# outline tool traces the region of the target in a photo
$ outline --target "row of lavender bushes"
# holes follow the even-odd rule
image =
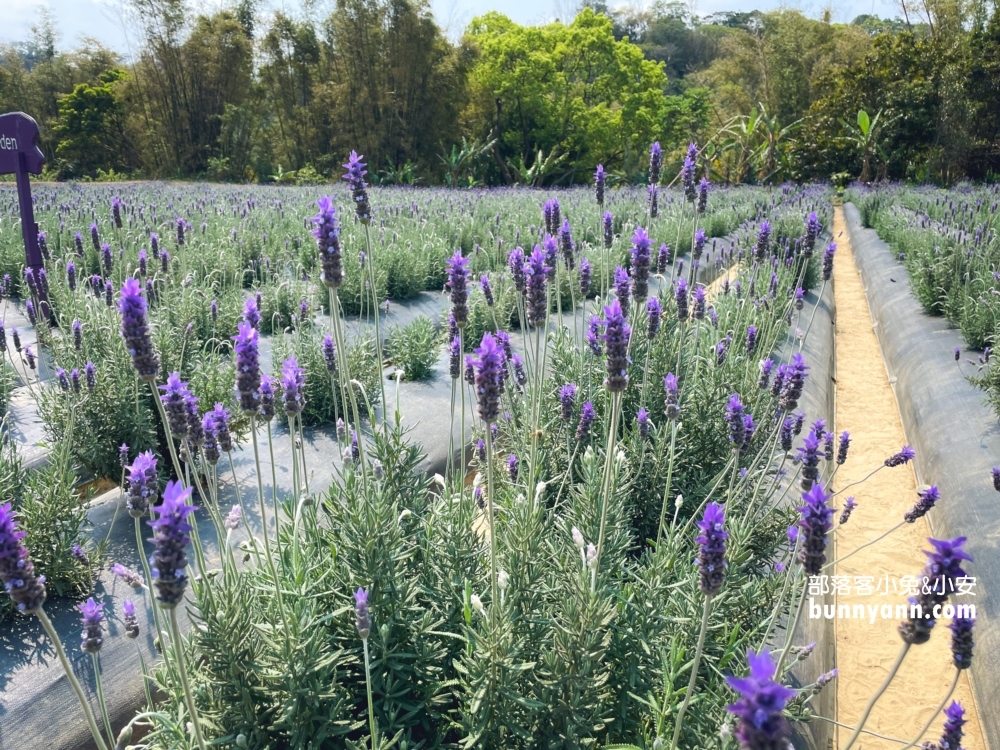
[[[825,552],[835,513],[828,479],[849,457],[850,438],[797,411],[809,368],[798,351],[812,324],[802,298],[810,266],[826,287],[836,246],[817,246],[826,213],[825,190],[787,188],[770,218],[758,211],[749,236],[722,250],[726,277],[709,289],[695,282],[694,268],[708,246],[701,222],[711,198],[708,182],[696,183],[697,151],[693,146],[680,178],[692,256],[686,269],[666,242],[657,248],[659,149],[654,143],[644,225],[632,228],[626,263],[605,275],[593,270],[618,260],[600,225],[594,242],[575,239],[556,199],[545,204],[546,237],[528,252],[516,246],[506,257],[508,272],[476,281],[461,250],[446,261],[452,403],[474,402],[476,415],[469,423],[459,407],[461,446],[472,446],[475,478],[468,484],[463,460],[432,479],[419,472],[420,448],[406,441],[397,389],[379,371],[376,389],[359,387],[348,355],[340,293],[348,274],[340,212],[324,197],[313,220],[321,276],[331,311],[318,347],[332,391],[339,392],[337,479],[327,493],[309,493],[306,454],[293,442],[293,492],[269,509],[263,488],[272,479],[256,435],[283,420],[293,441],[302,436],[307,377],[295,355],[286,357],[275,379],[260,371],[260,310],[250,296],[233,340],[234,407],[213,406],[177,371],[162,377],[164,334],[152,320],[150,295],[133,275],[115,293],[120,335],[132,365],[133,390],[150,392],[170,457],[142,453],[128,468],[128,506],[140,541],[146,523],[152,527],[154,551],[143,571],[152,596],[114,606],[92,598],[82,605],[84,651],[92,654],[97,677],[106,617],[120,617],[128,635],[136,635],[135,606],[151,606],[164,656],[151,673],[160,696],[121,730],[80,702],[98,747],[126,746],[141,727],[140,747],[593,747],[600,746],[785,748],[794,722],[813,719],[810,702],[836,675],[793,689],[785,684],[791,665],[810,656],[811,646],[791,643],[810,577],[832,564]],[[43,608],[46,593],[8,504],[0,512],[0,574],[14,603],[47,629],[74,684],[75,678]],[[256,463],[254,482],[242,488],[243,503],[258,505],[265,531],[237,552],[226,535],[248,519],[242,506],[218,507],[217,477],[238,417],[247,424]],[[515,337],[501,327],[467,340],[470,299],[510,284],[523,334]],[[933,542],[920,601],[928,610],[945,601],[967,558],[958,539]],[[371,226],[376,215],[359,156],[344,165],[364,250],[372,260]],[[906,620],[894,673],[912,646],[926,643],[933,620]],[[971,661],[971,621],[953,622],[956,675]],[[594,315],[566,322],[559,288],[566,282],[574,309],[593,292],[601,298]],[[82,399],[87,388],[72,371],[58,375],[57,398]],[[959,747],[963,710],[952,703],[943,747]],[[203,514],[215,527],[223,549],[205,549],[194,520]],[[928,513],[939,498],[935,489],[923,491],[902,524]],[[913,458],[905,446],[872,471],[892,470]],[[187,637],[181,635],[176,609],[187,606],[196,624]],[[385,392],[383,417],[364,405],[375,389]],[[602,209],[606,188],[600,167],[595,175],[597,204]],[[837,520],[846,524],[856,504],[848,498]],[[200,509],[192,503],[192,484],[205,488]],[[864,730],[864,718],[844,747],[850,748]],[[177,478],[163,485],[157,471],[165,468]],[[210,571],[207,559],[217,551],[221,568]]]
[[[986,393],[989,402],[1000,418],[1000,370],[992,366],[991,351],[996,345],[1000,329],[1000,184],[977,185],[963,184],[950,189],[930,187],[881,186],[876,189],[860,187],[852,188],[847,194],[858,206],[865,226],[876,230],[904,263],[910,275],[912,290],[928,314],[944,316],[960,329],[969,346],[979,352],[975,359],[965,358],[957,351],[955,357],[966,376]]]
[[[28,374],[27,395],[37,402],[50,445],[61,444],[71,451],[68,478],[39,473],[40,492],[24,492],[24,482],[8,485],[10,499],[25,498],[18,508],[33,548],[51,550],[43,561],[51,586],[72,596],[87,592],[102,555],[86,538],[86,517],[72,490],[82,476],[122,479],[118,445],[130,445],[131,456],[150,449],[162,459],[168,451],[151,392],[137,386],[118,328],[115,301],[124,279],[135,276],[144,287],[160,360],[159,380],[176,371],[205,404],[222,403],[235,417],[231,428],[238,445],[246,443],[249,421],[240,414],[233,393],[232,339],[248,296],[255,298],[260,333],[271,338],[276,363],[294,353],[306,373],[306,401],[301,420],[307,425],[331,424],[344,409],[339,389],[331,389],[320,345],[328,303],[308,219],[314,193],[292,188],[130,184],[110,186],[42,186],[34,195],[46,273],[24,275],[15,191],[0,191],[0,293],[6,327],[0,321],[0,375],[12,374],[11,363]],[[440,289],[445,281],[445,260],[457,245],[464,248],[474,274],[494,279],[490,306],[481,294],[470,299],[466,337],[473,342],[488,329],[519,327],[515,289],[502,279],[508,248],[524,234],[539,243],[546,232],[533,190],[470,191],[375,189],[373,195],[380,206],[368,239],[358,221],[343,226],[344,276],[337,295],[343,307],[371,324],[375,312],[425,289]],[[381,328],[385,346],[377,352],[372,335],[352,337],[347,354],[352,374],[375,405],[383,396],[377,363],[387,356],[412,379],[431,375],[440,332],[424,317],[403,328]],[[608,230],[600,209],[610,212],[611,250],[593,261],[595,274],[604,280],[627,256],[627,238],[646,205],[646,191],[609,188],[604,206],[597,206],[586,189],[560,192],[564,212],[573,218],[577,241],[604,240]],[[770,206],[797,198],[795,194],[754,190],[720,190],[700,220],[710,235],[730,232]],[[693,241],[683,219],[684,193],[666,190],[658,198],[658,233],[674,247]],[[85,398],[67,399],[38,381],[46,365],[61,368],[88,386]],[[31,304],[15,308],[35,325],[42,347],[23,343],[8,315],[20,298]],[[0,451],[0,473],[24,477],[15,443]],[[53,331],[36,312],[34,284],[44,288],[58,325]],[[575,297],[567,276],[560,277],[561,301],[568,308]],[[710,245],[702,262],[719,264],[719,252]],[[66,517],[73,522],[53,525],[44,519]],[[0,604],[0,618],[10,614],[9,606]],[[0,376],[0,386],[16,382]]]

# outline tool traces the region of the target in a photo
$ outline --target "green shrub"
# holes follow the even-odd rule
[[[404,371],[406,380],[423,380],[430,376],[439,353],[442,337],[435,329],[430,319],[425,316],[419,316],[403,328],[392,328],[389,333],[387,354],[392,360],[394,366]]]

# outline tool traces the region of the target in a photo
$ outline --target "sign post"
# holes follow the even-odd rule
[[[15,173],[27,266],[37,274],[44,265],[38,244],[38,227],[34,220],[29,174],[40,174],[45,160],[44,155],[37,145],[40,132],[35,120],[21,111],[0,115],[0,174]],[[50,311],[44,289],[39,288],[39,314],[48,319]]]

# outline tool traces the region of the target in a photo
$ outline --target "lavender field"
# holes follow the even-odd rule
[[[709,183],[694,143],[674,186],[654,143],[645,186],[611,186],[598,166],[592,186],[563,189],[372,187],[361,155],[350,154],[341,184],[300,187],[157,183],[35,184],[33,193],[44,267],[26,267],[15,190],[0,183],[0,416],[0,572],[7,594],[0,606],[2,724],[47,731],[22,696],[46,679],[62,703],[64,727],[26,746],[0,728],[0,747],[193,748],[728,748],[961,746],[987,748],[966,675],[973,661],[973,624],[955,585],[976,574],[963,535],[924,539],[925,518],[948,500],[934,483],[915,485],[911,446],[887,440],[877,413],[893,396],[850,401],[851,355],[833,352],[835,329],[867,327],[866,308],[833,310],[837,248],[849,247],[839,195],[827,184],[733,188]],[[996,189],[983,187],[964,204],[974,216],[958,226],[935,194],[880,188],[848,191],[888,242],[900,241],[916,294],[929,310],[953,316],[972,347],[991,346],[996,329]],[[886,600],[900,613],[875,639],[893,652],[862,696],[838,689],[839,634],[811,617],[816,581],[841,573],[848,557],[876,565],[873,520],[918,534],[899,571],[925,583]],[[956,246],[946,256],[905,236],[950,223]],[[919,718],[886,735],[892,701],[901,690]],[[907,486],[905,511],[890,517],[892,485]],[[997,391],[985,350],[976,379]],[[841,400],[858,408],[843,425]],[[955,284],[934,298],[942,277]]]

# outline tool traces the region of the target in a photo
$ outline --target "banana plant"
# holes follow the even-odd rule
[[[554,146],[547,157],[545,156],[543,150],[539,149],[536,155],[534,163],[528,168],[524,155],[520,156],[516,162],[508,161],[508,165],[518,183],[534,187],[539,187],[543,185],[546,178],[552,175],[559,166],[565,162],[568,157],[568,153],[558,154],[558,146]]]
[[[496,138],[484,144],[480,144],[476,139],[470,142],[463,136],[460,150],[457,144],[453,144],[450,153],[442,155],[438,157],[445,167],[445,182],[450,187],[456,187],[460,186],[473,187],[477,185],[476,174],[476,165],[480,158],[489,153],[496,143]]]
[[[881,153],[884,162],[886,160],[884,151],[880,148],[878,143],[882,130],[893,122],[896,118],[886,121],[881,121],[883,111],[881,110],[871,119],[865,109],[859,109],[857,116],[857,125],[851,124],[841,118],[841,122],[848,134],[839,140],[852,145],[862,154],[862,169],[858,180],[863,183],[869,182],[872,157],[877,153]]]

